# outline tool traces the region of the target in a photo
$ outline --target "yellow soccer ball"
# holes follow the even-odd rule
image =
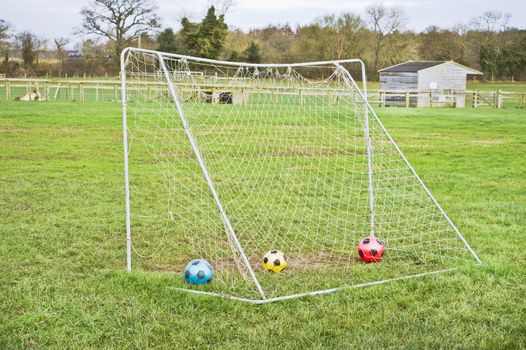
[[[287,265],[287,260],[285,255],[281,251],[275,250],[271,250],[264,255],[263,262],[263,267],[265,271],[279,272],[283,270]]]

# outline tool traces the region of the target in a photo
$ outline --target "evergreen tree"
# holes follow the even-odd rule
[[[522,33],[522,38],[517,37],[505,47],[502,51],[501,60],[499,70],[499,74],[501,78],[509,78],[513,80],[521,78],[526,71],[526,33]]]
[[[38,39],[35,35],[31,33],[26,31],[26,32],[19,33],[16,37],[18,45],[21,50],[22,59],[25,67],[33,69],[36,65],[38,60],[38,56],[41,50],[45,45],[44,41]]]
[[[231,52],[229,57],[228,60],[231,61],[236,61],[240,60],[240,56],[238,52],[234,50],[234,51]]]
[[[260,47],[259,46],[256,42],[252,41],[248,48],[244,51],[244,59],[246,62],[253,63],[260,63],[261,61]]]
[[[489,44],[480,46],[480,64],[484,74],[488,77],[493,81],[497,75],[498,71],[500,58],[501,54],[501,50],[495,45]]]
[[[201,23],[192,23],[186,17],[181,20],[182,28],[179,34],[184,45],[186,53],[207,58],[217,58],[225,43],[228,32],[228,28],[224,21],[224,15],[216,16],[214,7],[213,6],[208,9],[207,14]]]
[[[163,52],[176,53],[177,51],[177,43],[176,36],[174,32],[171,28],[167,28],[159,34],[157,38],[158,44],[158,50]]]
[[[198,39],[199,29],[199,24],[190,22],[186,17],[181,20],[182,28],[178,34],[183,45],[183,53],[193,55],[198,55],[199,45]]]

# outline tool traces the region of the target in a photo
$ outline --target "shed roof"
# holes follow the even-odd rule
[[[462,65],[453,61],[409,61],[402,63],[385,68],[378,71],[381,72],[396,72],[415,73],[422,70],[438,65],[446,63],[451,63],[461,67],[465,69],[467,74],[473,74],[482,75],[483,73],[471,68]]]
[[[417,72],[423,69],[429,68],[446,62],[444,61],[410,61],[402,63],[382,69],[378,72]]]

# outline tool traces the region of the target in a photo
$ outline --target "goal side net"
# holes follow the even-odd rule
[[[126,49],[122,56],[123,111],[127,205],[128,269],[135,269],[174,277],[169,281],[175,288],[201,293],[265,302],[307,294],[324,293],[351,286],[359,286],[443,271],[479,260],[476,255],[422,182],[367,102],[364,87],[357,85],[352,74],[360,74],[360,60],[267,65],[216,61],[138,49]],[[197,258],[206,259],[214,269],[213,281],[205,285],[186,285],[182,272],[189,261]],[[370,235],[382,241],[386,251],[378,263],[365,263],[358,257],[357,244]],[[287,257],[288,267],[280,273],[268,273],[261,267],[264,254],[273,249],[282,251]]]

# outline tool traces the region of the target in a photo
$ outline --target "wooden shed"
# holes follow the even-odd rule
[[[466,80],[468,75],[482,75],[483,73],[455,62],[451,61],[409,61],[379,70],[380,76],[380,89],[385,99],[385,106],[391,106],[408,105],[413,107],[446,106],[465,107]],[[402,91],[411,93],[405,94],[401,94]]]

